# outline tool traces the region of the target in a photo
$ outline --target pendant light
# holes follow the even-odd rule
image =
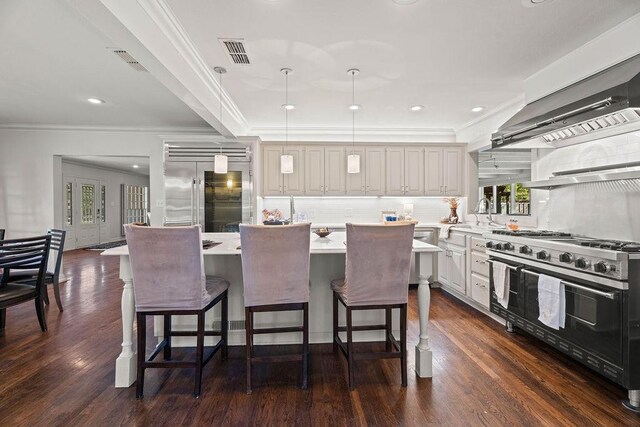
[[[285,153],[287,152],[288,136],[288,112],[296,107],[288,102],[288,75],[292,73],[293,70],[289,68],[283,68],[279,71],[285,75],[285,102],[282,106],[285,111]],[[293,174],[293,156],[288,154],[282,154],[280,158],[281,174]]]
[[[214,173],[219,174],[226,174],[228,171],[228,157],[222,153],[222,146],[220,146],[220,154],[214,155]],[[218,120],[222,123],[222,98],[223,94],[222,83],[222,75],[228,71],[225,68],[217,66],[219,67],[214,67],[214,72],[219,73],[219,93],[220,107]]]
[[[355,114],[359,107],[355,102],[355,76],[359,74],[360,70],[356,68],[352,68],[347,71],[352,77],[352,103],[349,108],[352,112],[352,149],[351,154],[347,156],[347,173],[351,174],[355,174],[360,173],[360,157],[358,154],[354,154],[355,142]]]

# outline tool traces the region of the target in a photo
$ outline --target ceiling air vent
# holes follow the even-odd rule
[[[249,65],[250,63],[246,48],[244,44],[244,39],[219,39],[222,44],[227,52],[230,56],[233,63],[243,65]]]
[[[127,51],[119,49],[114,49],[113,52],[117,55],[134,69],[138,71],[144,71],[144,72],[148,71],[145,67],[140,64],[137,60],[130,55]]]

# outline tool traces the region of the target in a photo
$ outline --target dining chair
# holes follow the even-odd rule
[[[194,398],[201,395],[202,369],[220,349],[223,361],[227,358],[228,304],[227,297],[229,282],[223,278],[205,275],[201,229],[199,225],[184,227],[155,227],[124,225],[131,267],[135,300],[137,327],[137,373],[136,398],[143,398],[145,368],[195,368]],[[171,338],[175,336],[196,336],[196,354],[195,361],[171,361]],[[146,356],[146,316],[164,316],[164,338],[155,348],[147,360]],[[197,315],[197,331],[174,331],[171,327],[171,315]],[[205,330],[205,313],[221,302],[221,330]],[[207,356],[204,355],[204,336],[219,336],[220,339]],[[163,351],[164,361],[153,361]]]
[[[34,299],[37,317],[42,331],[46,332],[47,328],[42,299],[43,288],[51,238],[50,234],[49,235],[1,241],[0,260],[0,269],[7,270],[36,270],[38,273],[33,285],[19,282],[4,282],[0,284],[0,335],[4,334],[6,319],[6,308]]]
[[[331,287],[333,291],[333,322],[334,352],[341,351],[347,359],[349,389],[355,389],[354,365],[355,360],[364,360],[384,358],[399,358],[401,362],[401,379],[403,388],[407,386],[407,311],[408,291],[413,239],[415,224],[391,225],[358,225],[346,223],[346,246],[345,277],[331,281]],[[372,330],[385,330],[385,351],[369,352],[355,352],[352,332]],[[353,311],[380,309],[385,310],[385,324],[353,326]],[[400,342],[394,337],[392,327],[392,309],[400,309]],[[338,315],[339,302],[346,308],[346,326],[339,326]],[[339,332],[346,332],[346,345],[340,337]]]
[[[310,223],[274,227],[259,225],[250,225],[240,224],[241,252],[244,289],[247,374],[246,378],[248,395],[252,390],[252,364],[273,361],[302,361],[302,388],[306,390],[308,383],[309,322],[308,304],[309,298],[310,234]],[[297,354],[265,356],[256,357],[253,339],[255,334],[289,333],[302,331],[302,352]],[[254,312],[276,312],[303,310],[303,326],[255,328]]]
[[[45,274],[44,285],[42,294],[44,303],[48,305],[49,301],[48,293],[46,287],[49,284],[53,284],[54,294],[59,311],[63,311],[60,294],[59,283],[59,279],[62,263],[66,231],[59,229],[49,229],[47,233],[51,236],[50,252],[53,252],[55,256],[55,263],[53,268],[48,268]],[[9,269],[3,277],[3,281],[19,281],[24,283],[28,283],[28,279],[36,279],[38,272],[35,270],[23,270]]]

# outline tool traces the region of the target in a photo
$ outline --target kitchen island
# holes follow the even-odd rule
[[[346,245],[346,232],[334,232],[327,237],[321,239],[312,233],[311,240],[309,322],[311,343],[332,343],[332,292],[330,288],[330,280],[344,276]],[[220,243],[204,251],[205,270],[208,275],[218,275],[228,280],[231,285],[228,292],[230,329],[228,337],[230,345],[244,345],[244,310],[240,237],[238,233],[204,233],[202,238]],[[134,383],[136,375],[136,354],[133,337],[133,325],[135,310],[133,286],[128,250],[125,245],[104,251],[102,255],[120,257],[120,277],[124,283],[121,304],[123,327],[122,350],[116,361],[115,387],[128,387]],[[429,314],[430,294],[427,276],[420,274],[422,268],[431,265],[433,253],[441,251],[437,246],[414,240],[413,251],[419,271],[418,301],[419,307],[420,340],[415,349],[416,371],[420,377],[430,377],[432,373],[432,360],[427,328]],[[261,313],[256,317],[257,327],[287,326],[301,322],[301,313],[293,312]],[[299,342],[298,333],[266,334],[256,337],[256,344],[282,344]],[[354,324],[384,321],[384,311],[363,311],[354,316]],[[194,316],[175,316],[171,326],[176,330],[194,330],[195,324]],[[364,331],[354,336],[355,341],[384,340],[384,331]],[[219,306],[208,312],[206,323],[210,329],[219,317]],[[176,346],[193,345],[190,337],[174,337],[171,342]],[[162,340],[162,317],[157,317],[154,326],[155,335]],[[265,256],[272,257],[274,263],[281,263],[283,268],[287,268],[287,260],[279,258],[277,253],[266,253]],[[398,334],[399,315],[395,312],[394,323],[394,334]],[[340,312],[341,324],[345,313]]]

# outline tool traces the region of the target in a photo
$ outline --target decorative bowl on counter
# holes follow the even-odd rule
[[[313,231],[315,234],[322,238],[327,237],[332,232],[327,228],[321,228]]]

